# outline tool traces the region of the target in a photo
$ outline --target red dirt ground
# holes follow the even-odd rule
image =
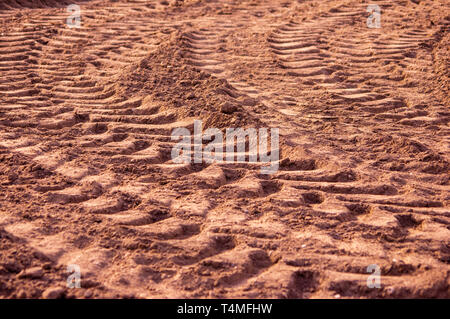
[[[450,297],[449,86],[449,0],[365,1],[361,0],[297,1],[289,0],[87,1],[77,2],[81,9],[81,28],[69,28],[66,23],[68,1],[0,1],[0,298],[413,298]],[[242,163],[176,164],[171,161],[171,130],[181,127],[191,128],[195,119],[202,120],[205,127],[264,127],[280,129],[281,168],[273,175],[262,175],[258,165]],[[66,288],[67,268],[71,263],[81,266],[81,289]],[[381,28],[367,28],[367,4],[378,4],[381,8]],[[381,288],[367,288],[367,266],[375,264],[381,268]]]

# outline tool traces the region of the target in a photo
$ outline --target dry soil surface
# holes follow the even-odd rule
[[[394,1],[332,0],[327,1],[295,0],[197,0],[175,1],[106,0],[80,1],[81,28],[70,28],[66,22],[70,1],[42,0],[0,1],[0,298],[196,298],[387,298],[450,297],[449,75],[449,0],[402,0]],[[171,160],[172,130],[183,127],[192,129],[194,120],[202,120],[204,128],[280,128],[280,169],[272,175],[261,174],[258,163],[177,164]],[[66,288],[68,264],[81,267],[81,289]],[[368,28],[368,4],[378,4],[381,9],[381,28]],[[368,288],[368,265],[377,265],[381,272],[381,288]]]

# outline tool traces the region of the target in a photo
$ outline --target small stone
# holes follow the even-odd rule
[[[334,298],[339,299],[341,297],[340,294],[336,294],[335,293]]]
[[[26,299],[28,297],[26,291],[22,290],[21,290],[17,293],[17,297],[21,299]]]
[[[249,97],[245,98],[242,102],[243,105],[248,106],[255,106],[257,104],[257,100],[253,98]]]
[[[60,287],[53,287],[47,289],[43,292],[42,297],[46,299],[56,299],[61,298],[64,293],[64,289]]]
[[[48,270],[52,268],[52,263],[48,262],[43,265],[43,269],[44,269]]]
[[[201,71],[199,76],[200,80],[204,80],[210,77],[211,76],[207,73],[203,71]]]
[[[229,102],[225,102],[221,107],[221,112],[226,114],[230,114],[235,112],[238,109],[237,106]]]
[[[22,269],[20,265],[12,261],[8,261],[3,264],[3,268],[7,271],[11,273],[19,273]]]
[[[24,270],[18,274],[18,277],[21,278],[34,278],[32,279],[41,278],[43,275],[43,271],[41,267],[35,267],[31,268]]]
[[[180,85],[185,86],[191,86],[192,84],[192,82],[187,80],[182,80],[181,82],[180,80]]]
[[[13,183],[14,181],[18,179],[18,175],[14,173],[12,173],[8,175],[8,181],[9,183]]]
[[[88,290],[84,293],[84,297],[87,298],[91,298],[93,294],[92,291]]]

